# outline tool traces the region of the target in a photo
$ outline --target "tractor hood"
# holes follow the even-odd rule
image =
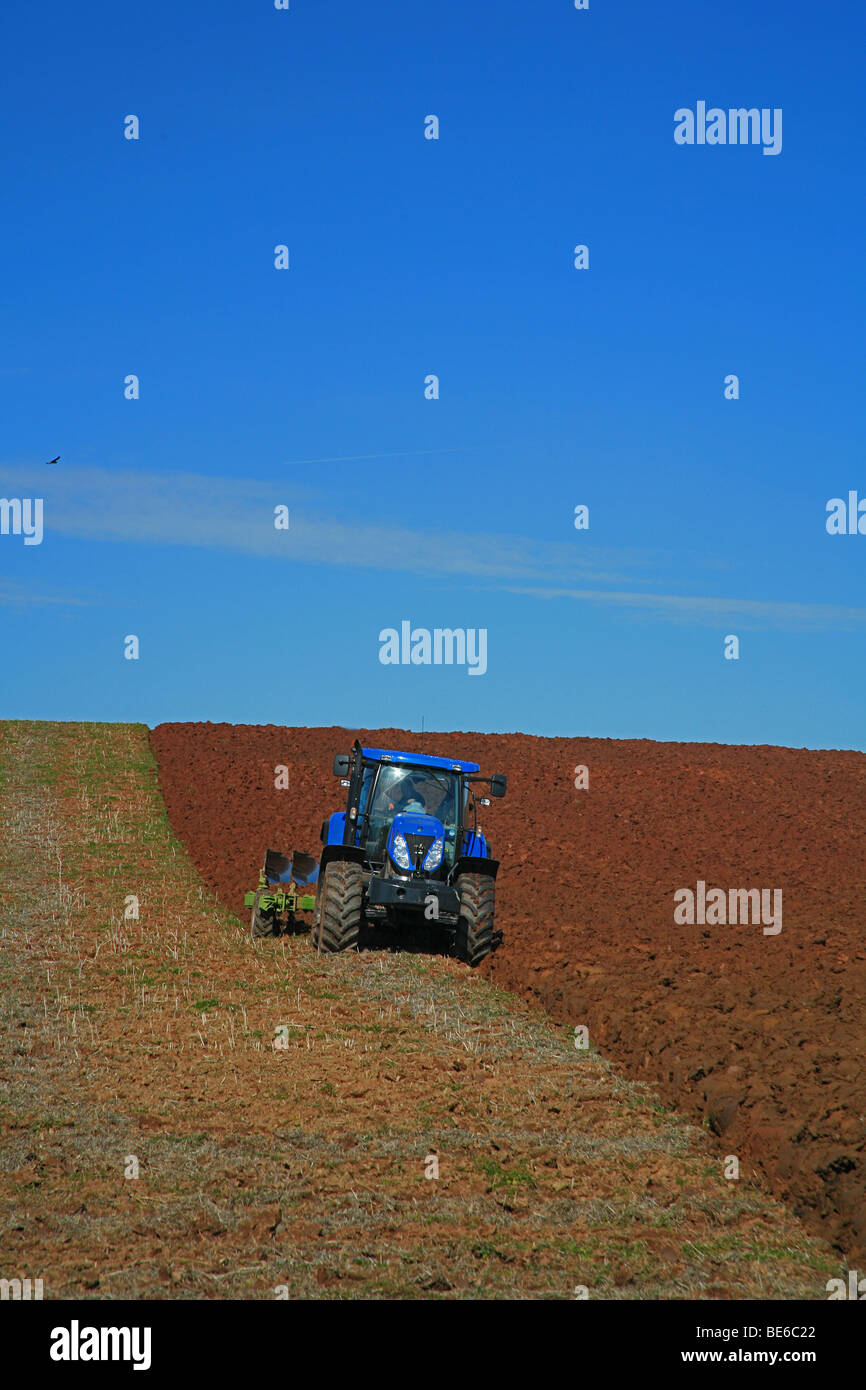
[[[395,816],[389,833],[387,845],[388,854],[395,866],[404,873],[425,871],[430,873],[442,863],[445,836],[443,824],[436,817],[422,813],[404,812]]]
[[[391,829],[403,834],[428,835],[435,837],[443,833],[443,825],[436,817],[423,813],[409,812],[395,814]]]

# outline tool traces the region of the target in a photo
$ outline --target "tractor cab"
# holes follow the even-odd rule
[[[356,843],[364,847],[370,864],[390,862],[407,871],[421,867],[431,872],[452,865],[461,821],[461,778],[458,772],[419,766],[366,762],[363,769],[358,806]],[[423,850],[421,865],[415,863]]]
[[[362,850],[364,862],[377,869],[395,861],[399,867],[408,868],[392,855],[395,839],[406,831],[395,823],[405,816],[424,819],[410,833],[432,839],[425,849],[426,868],[442,877],[451,872],[459,856],[490,857],[484,838],[478,831],[476,803],[472,783],[487,782],[493,796],[504,796],[506,786],[505,776],[481,777],[478,763],[389,750],[363,748],[357,740],[351,755],[336,755],[333,770],[348,790],[346,811],[332,815],[322,828],[322,842],[327,846],[343,845]],[[441,838],[441,850],[435,844]],[[490,804],[485,797],[480,804]]]

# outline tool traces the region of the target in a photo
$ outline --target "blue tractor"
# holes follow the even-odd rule
[[[319,862],[300,854],[291,859],[268,851],[258,894],[246,896],[253,909],[253,936],[270,934],[274,905],[286,907],[293,923],[295,909],[313,908],[311,943],[321,953],[357,948],[365,925],[399,928],[427,923],[450,934],[457,957],[475,966],[502,940],[494,925],[495,881],[499,866],[477,824],[477,805],[490,805],[488,797],[475,798],[474,784],[487,783],[491,796],[503,797],[507,788],[505,775],[482,777],[477,763],[398,751],[362,747],[357,739],[350,753],[335,756],[334,773],[347,789],[346,810],[331,815],[321,826],[323,848]],[[294,885],[316,885],[315,898],[296,895]]]

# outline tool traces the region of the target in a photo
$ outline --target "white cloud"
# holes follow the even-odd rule
[[[62,594],[53,594],[41,593],[34,589],[9,581],[0,581],[0,606],[13,607],[26,607],[32,605],[66,605],[79,607],[88,606],[88,601]]]
[[[47,482],[41,474],[36,481],[46,494],[45,529],[83,539],[213,548],[297,562],[480,578],[567,581],[579,577],[602,583],[624,582],[621,568],[632,569],[643,561],[624,552],[585,548],[583,556],[576,556],[574,547],[563,543],[545,543],[517,536],[477,535],[456,531],[427,531],[361,520],[343,521],[326,512],[330,502],[288,480],[225,479],[191,474],[168,475],[88,469],[63,470],[61,464]],[[33,494],[34,472],[0,467],[0,481],[10,480],[18,492]],[[272,509],[282,503],[291,509],[291,530],[275,531]]]
[[[595,604],[605,604],[653,611],[653,616],[674,621],[728,624],[736,620],[744,620],[759,625],[825,628],[853,628],[866,623],[866,609],[829,605],[722,597],[561,588],[514,586],[508,585],[508,592],[544,599],[568,599]]]
[[[61,465],[49,471],[0,466],[0,484],[20,495],[45,495],[45,530],[86,540],[216,549],[298,563],[349,567],[470,579],[537,599],[560,599],[632,609],[669,622],[827,629],[853,629],[866,622],[866,610],[836,605],[649,592],[593,586],[658,582],[649,572],[663,560],[661,553],[589,546],[583,537],[579,543],[546,542],[519,536],[416,529],[352,518],[348,523],[329,513],[330,499],[290,479],[269,481],[190,474],[149,474],[93,468],[65,468]],[[290,531],[275,531],[272,510],[282,503],[291,511]],[[701,568],[713,568],[712,556],[700,556]],[[33,597],[32,602],[64,602],[63,598]],[[1,594],[0,602],[23,601]],[[594,587],[574,587],[581,579]]]

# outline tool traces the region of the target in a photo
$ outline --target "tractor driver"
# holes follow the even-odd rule
[[[426,805],[423,795],[418,789],[412,777],[408,775],[400,784],[395,801],[391,802],[389,809],[393,809],[397,815],[405,812],[426,813]]]
[[[434,811],[433,805],[436,800],[436,793],[442,789],[435,783],[427,783],[428,790],[426,794],[411,777],[407,777],[401,788],[401,792],[396,807],[396,813],[407,812],[431,814],[444,823],[453,817],[452,793],[446,788]]]
[[[426,813],[426,805],[423,794],[412,780],[408,778],[406,789],[406,798],[400,802],[399,812]]]

